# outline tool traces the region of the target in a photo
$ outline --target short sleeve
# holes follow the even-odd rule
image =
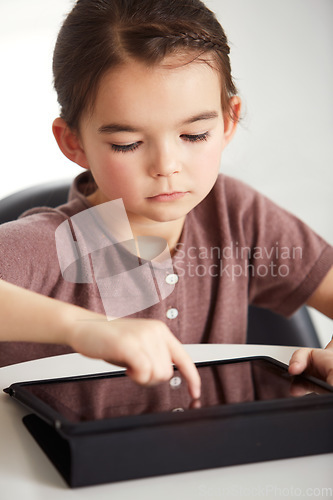
[[[48,295],[52,295],[51,290],[58,279],[59,275],[59,266],[56,265],[58,261],[56,251],[54,234],[57,227],[64,219],[58,212],[46,209],[46,212],[29,215],[18,220],[0,225],[0,278],[19,286]]]
[[[244,270],[248,278],[248,289],[249,303],[270,309],[285,316],[293,314],[314,292],[333,264],[333,248],[302,221],[267,198],[243,183],[229,179],[229,187],[228,192],[232,208],[230,216],[233,220],[232,226],[233,240],[238,242],[242,252]]]

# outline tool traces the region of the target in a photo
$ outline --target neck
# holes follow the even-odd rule
[[[154,236],[162,238],[167,241],[171,255],[173,254],[176,246],[179,241],[184,225],[186,216],[182,217],[182,218],[170,221],[162,222],[139,218],[133,214],[127,213],[134,239],[140,236]],[[103,202],[99,196],[99,190],[86,197],[92,206],[97,206]],[[108,228],[108,223],[105,219],[104,221]]]
[[[145,224],[130,221],[131,228],[134,236],[136,238],[139,236],[156,236],[162,238],[166,240],[171,254],[172,255],[176,246],[179,241],[184,225],[185,217],[174,221],[145,223]]]

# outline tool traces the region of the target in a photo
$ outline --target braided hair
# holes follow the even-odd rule
[[[98,85],[105,73],[118,65],[134,59],[152,65],[160,63],[166,56],[174,54],[188,54],[194,59],[200,58],[217,69],[221,75],[222,91],[221,101],[224,111],[230,112],[229,98],[237,93],[231,74],[228,41],[223,29],[213,13],[199,0],[78,0],[65,20],[58,36],[54,51],[53,64],[54,84],[61,109],[61,116],[73,130],[79,130],[79,124],[82,113],[93,106],[98,89]]]

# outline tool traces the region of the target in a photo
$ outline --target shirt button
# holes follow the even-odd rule
[[[179,278],[177,274],[170,274],[168,275],[167,275],[165,280],[167,284],[172,285],[176,284],[179,280]]]
[[[180,388],[182,381],[181,377],[177,376],[174,376],[174,377],[170,379],[170,386],[174,389]]]
[[[167,310],[166,315],[168,319],[175,319],[178,315],[178,310],[175,308],[171,308]]]

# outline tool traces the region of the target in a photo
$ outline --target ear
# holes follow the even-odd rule
[[[78,133],[70,129],[65,121],[61,118],[56,118],[53,123],[52,129],[55,138],[60,149],[65,156],[72,161],[84,168],[89,169],[89,165],[83,148],[79,137]]]
[[[232,96],[229,101],[230,105],[230,112],[226,112],[224,115],[224,146],[226,146],[231,140],[235,134],[240,117],[241,109],[241,100],[239,96]]]

